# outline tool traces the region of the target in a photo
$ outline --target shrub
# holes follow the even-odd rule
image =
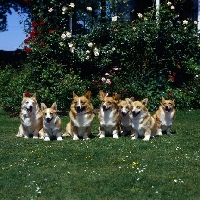
[[[4,70],[0,70],[0,85],[2,89],[0,93],[0,98],[2,106],[5,110],[13,115],[18,115],[20,109],[22,97],[24,93],[28,91],[32,94],[36,92],[39,105],[42,101],[47,105],[51,106],[53,102],[57,102],[59,110],[64,114],[68,112],[72,98],[72,91],[79,91],[79,93],[84,93],[87,89],[85,84],[82,84],[82,81],[80,77],[77,72],[76,74],[72,71],[68,73],[65,70],[62,65],[57,65],[51,60],[49,60],[49,63],[45,63],[45,69],[43,63],[41,65],[33,67],[32,65],[28,64],[22,68],[16,69],[10,68],[9,66]]]
[[[153,111],[159,104],[162,96],[174,99],[178,108],[198,108],[200,99],[198,92],[199,86],[199,79],[196,75],[200,74],[199,62],[200,58],[200,48],[199,33],[197,29],[197,22],[190,19],[181,20],[176,11],[176,5],[169,2],[162,3],[158,11],[153,7],[143,14],[137,12],[137,18],[133,21],[129,21],[123,18],[123,13],[106,20],[100,19],[94,15],[95,12],[91,13],[91,9],[87,11],[86,16],[91,19],[87,24],[87,29],[85,34],[80,34],[72,35],[68,27],[69,16],[73,16],[74,7],[69,2],[67,4],[61,1],[59,5],[51,2],[41,1],[37,1],[33,6],[32,17],[32,28],[28,33],[27,37],[24,42],[24,49],[27,53],[27,59],[24,65],[25,74],[27,66],[29,70],[25,77],[18,73],[15,80],[10,80],[9,88],[18,88],[20,94],[27,89],[26,83],[31,84],[32,90],[37,92],[42,101],[50,104],[54,101],[65,102],[60,104],[60,109],[66,110],[71,101],[72,91],[82,94],[88,89],[92,90],[94,106],[97,108],[99,104],[98,94],[100,89],[111,94],[116,92],[121,93],[123,98],[133,96],[138,100],[145,98],[149,98],[149,108]],[[110,10],[112,17],[113,6]],[[63,6],[67,8],[63,12]],[[50,12],[50,7],[54,10]]]

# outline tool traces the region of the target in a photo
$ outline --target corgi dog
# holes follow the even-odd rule
[[[156,112],[153,116],[156,119],[157,125],[159,129],[159,135],[162,135],[162,131],[167,131],[165,132],[169,135],[171,134],[170,129],[175,118],[175,104],[174,100],[165,100],[164,96],[163,98],[162,96],[162,100],[161,104]]]
[[[119,94],[115,94],[111,96],[109,96],[101,90],[99,92],[101,104],[100,109],[98,116],[99,124],[100,124],[99,129],[99,135],[98,133],[99,138],[103,138],[107,135],[105,134],[112,134],[113,138],[117,138],[119,137],[120,125],[120,119],[118,110],[118,106],[117,106],[121,98],[121,95]]]
[[[129,98],[125,98],[125,100],[121,100],[118,105],[120,120],[120,124],[121,134],[125,136],[128,135],[130,135],[132,131],[132,128],[130,115],[131,109],[130,100]],[[131,100],[134,101],[134,99],[135,98],[131,97]]]
[[[70,116],[70,122],[67,124],[66,129],[66,133],[62,136],[69,136],[69,135],[73,137],[73,140],[78,140],[80,136],[81,137],[85,140],[91,139],[89,137],[90,133],[91,135],[92,124],[93,120],[95,115],[94,116],[93,106],[91,102],[91,91],[87,91],[83,96],[80,96],[76,95],[73,91],[73,100],[70,107],[69,118]]]
[[[152,117],[148,111],[147,106],[148,99],[146,98],[141,101],[136,101],[130,100],[131,108],[131,115],[130,113],[132,127],[134,131],[134,136],[130,139],[134,139],[133,140],[138,138],[138,136],[143,137],[144,137],[143,141],[149,141],[150,137],[157,135],[158,131],[158,126],[157,128],[156,120]]]
[[[36,93],[31,97],[30,93],[28,91],[27,93],[23,93],[23,98],[21,104],[21,110],[20,114],[21,124],[20,123],[18,134],[15,136],[19,137],[30,138],[28,137],[33,136],[33,138],[38,138],[38,136],[41,140],[43,137],[43,135],[40,135],[39,132],[42,128],[43,120],[42,113],[39,108],[36,98]]]
[[[60,141],[62,140],[62,125],[60,117],[57,114],[57,105],[55,101],[49,109],[44,103],[41,103],[41,108],[43,115],[43,129],[39,132],[42,133],[44,136],[44,141],[50,141],[50,137],[52,136],[56,136],[57,140]]]

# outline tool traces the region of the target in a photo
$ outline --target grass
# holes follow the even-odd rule
[[[73,141],[72,138],[64,138],[62,142],[54,140],[49,142],[45,142],[41,140],[19,138],[15,137],[20,122],[18,118],[10,118],[0,109],[0,130],[1,134],[0,147],[0,189],[1,199],[8,200],[24,199],[55,200],[117,200],[125,199],[126,200],[160,200],[196,200],[200,199],[200,122],[199,118],[200,114],[200,110],[184,111],[177,111],[177,117],[172,128],[173,135],[169,136],[165,135],[151,139],[149,142],[145,142],[140,139],[134,141],[127,137],[121,137],[117,140],[110,137],[100,139],[96,137],[97,133],[98,123],[96,117],[93,127],[93,138],[88,141]],[[67,117],[62,117],[63,131],[68,120]]]

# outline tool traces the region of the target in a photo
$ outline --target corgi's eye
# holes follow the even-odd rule
[[[75,102],[74,100],[74,104],[77,104],[76,100]]]
[[[81,101],[81,104],[84,105],[86,103],[83,101]]]
[[[109,102],[108,100],[108,104],[111,104],[110,100]]]
[[[128,106],[126,106],[126,109],[128,109]]]
[[[27,100],[26,104],[30,103],[28,102]]]
[[[138,109],[140,109],[140,106],[135,107]]]
[[[45,117],[47,114],[48,113],[44,113]]]
[[[51,113],[50,111],[50,115],[53,115],[52,111]]]

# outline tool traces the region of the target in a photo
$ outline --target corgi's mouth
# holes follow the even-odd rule
[[[32,106],[28,108],[27,109],[28,112],[32,112]]]
[[[47,124],[49,124],[53,118],[47,118],[46,120]]]
[[[109,110],[110,107],[103,106],[103,110],[105,113],[108,109]]]
[[[126,116],[128,112],[121,112],[123,116]]]
[[[164,108],[165,112],[170,112],[171,108],[170,107],[166,107]]]
[[[133,117],[136,117],[140,112],[141,111],[137,112],[133,111],[132,113]]]
[[[78,106],[77,105],[76,110],[78,114],[84,111],[85,107],[82,107]]]

